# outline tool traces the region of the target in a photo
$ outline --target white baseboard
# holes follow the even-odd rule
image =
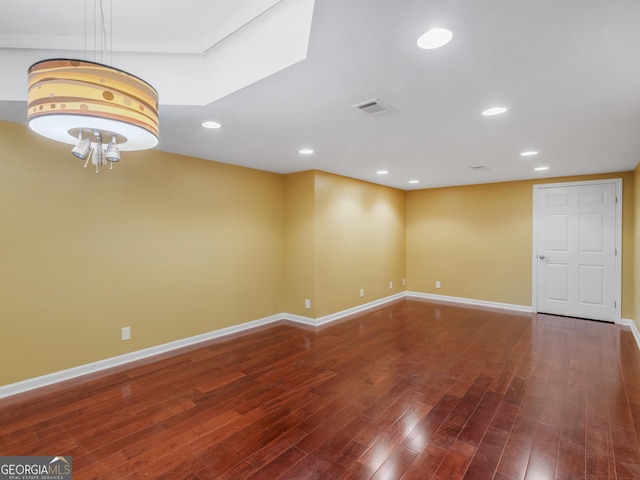
[[[456,303],[474,306],[495,308],[531,313],[533,310],[531,306],[525,306],[514,304],[510,304],[472,299],[432,294],[417,292],[406,292],[406,297],[440,301]]]
[[[121,355],[33,378],[0,387],[0,398],[3,398],[71,379],[104,370],[149,357],[217,338],[240,332],[282,320],[283,316],[279,314],[198,335]]]
[[[361,305],[315,319],[308,317],[290,314],[283,314],[283,318],[308,325],[318,326],[327,324],[351,315],[364,312],[393,301],[407,297],[405,292],[400,292],[400,293],[393,295]]]
[[[364,312],[402,298],[416,298],[457,303],[475,306],[496,308],[524,312],[532,312],[532,307],[471,299],[438,295],[416,292],[402,292],[397,294],[315,319],[293,314],[283,313],[205,333],[122,355],[41,376],[0,387],[0,399],[107,369],[210,340],[241,332],[283,320],[287,320],[310,326],[321,326],[355,314]],[[622,319],[619,323],[630,328],[640,349],[640,332],[632,320]]]
[[[472,299],[431,294],[416,292],[406,292],[406,297],[413,298],[417,298],[457,303],[475,306],[488,307],[526,312],[530,313],[533,312],[533,307],[518,305],[484,301]],[[640,333],[634,321],[629,319],[621,319],[615,323],[630,327],[632,333],[639,349],[640,349]]]
[[[118,356],[29,379],[0,387],[0,399],[50,385],[132,362],[163,353],[232,334],[237,333],[283,320],[289,320],[307,325],[316,326],[322,325],[356,313],[362,312],[404,297],[404,292],[316,319],[292,314],[282,313],[260,319],[167,343]]]
[[[637,345],[640,350],[640,333],[634,321],[629,319],[620,319],[620,321],[615,323],[617,323],[630,327],[630,329],[633,335]]]

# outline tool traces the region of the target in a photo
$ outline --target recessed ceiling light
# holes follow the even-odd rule
[[[409,180],[409,183],[412,184],[416,184],[420,183],[420,181],[418,180],[413,179],[415,180]]]
[[[439,48],[449,43],[453,35],[451,31],[447,29],[443,28],[433,28],[426,32],[418,38],[417,43],[418,46],[423,49],[434,49]]]
[[[314,150],[309,148],[303,148],[298,151],[299,154],[304,155],[310,155],[314,153]]]
[[[388,170],[379,170],[375,172],[379,175],[384,175],[389,173]]]
[[[222,124],[218,123],[220,122],[212,121],[206,121],[202,123],[202,127],[210,129],[218,129],[222,127]]]
[[[534,170],[537,171],[545,171],[549,169],[549,167],[547,166],[542,166],[538,167],[535,167]]]
[[[491,116],[498,115],[504,113],[509,109],[505,107],[492,107],[484,110],[482,113],[483,116]]]
[[[525,151],[520,153],[520,156],[524,157],[533,156],[537,155],[539,152],[537,151]]]

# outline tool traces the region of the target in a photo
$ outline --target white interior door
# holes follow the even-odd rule
[[[621,180],[607,180],[566,184],[538,185],[534,187],[534,309],[539,312],[608,321],[618,321],[620,304],[621,256],[620,222],[621,206]]]

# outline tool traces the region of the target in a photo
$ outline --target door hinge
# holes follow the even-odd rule
[[[617,309],[617,301],[614,301],[614,309]]]
[[[618,196],[616,196],[615,199],[615,204],[619,203],[618,202]]]
[[[615,250],[615,256],[617,256],[618,255],[617,248]]]

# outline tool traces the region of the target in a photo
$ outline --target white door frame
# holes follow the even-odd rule
[[[621,318],[622,272],[622,178],[600,179],[599,180],[541,184],[533,185],[533,241],[532,264],[532,309],[534,313],[538,313],[538,299],[537,284],[539,260],[538,259],[538,197],[540,190],[547,188],[579,186],[599,184],[615,184],[616,197],[615,214],[615,247],[617,253],[615,259],[615,285],[616,317],[615,322],[620,324]]]

